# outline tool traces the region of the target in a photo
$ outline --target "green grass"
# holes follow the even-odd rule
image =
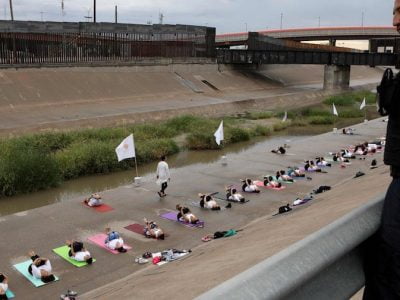
[[[116,146],[130,133],[134,134],[138,164],[158,160],[161,155],[171,155],[181,150],[174,140],[177,136],[187,136],[183,148],[194,150],[203,149],[218,149],[222,148],[216,144],[214,134],[220,123],[221,119],[183,115],[164,122],[155,122],[151,124],[137,125],[130,125],[122,127],[110,128],[87,129],[65,132],[51,132],[35,134],[31,134],[0,140],[0,196],[6,196],[35,191],[54,186],[65,180],[91,174],[105,173],[132,168],[134,164],[133,160],[125,160],[118,163],[115,151]],[[265,111],[248,113],[244,118],[232,117],[223,117],[225,138],[223,145],[240,142],[247,141],[256,136],[268,136],[275,132],[283,130],[289,127],[304,127],[308,125],[332,125],[334,121],[331,110],[331,102],[338,106],[346,106],[339,109],[339,120],[349,120],[363,117],[364,112],[359,110],[359,105],[365,96],[369,104],[375,102],[375,95],[369,92],[357,92],[331,97],[324,101],[325,104],[293,111],[288,111],[289,122],[282,122],[278,121],[270,126],[263,126],[247,119],[255,120],[268,119],[274,117],[282,119],[284,112],[277,112]]]
[[[355,92],[332,96],[326,99],[323,103],[327,105],[332,105],[334,102],[335,106],[353,106],[358,104],[358,106],[360,105],[364,98],[365,96],[367,104],[371,104],[375,103],[375,100],[376,94],[373,93],[369,91],[357,91]]]

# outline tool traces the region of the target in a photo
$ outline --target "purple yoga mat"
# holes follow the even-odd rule
[[[186,226],[191,227],[197,227],[201,228],[204,227],[204,221],[200,221],[196,224],[190,224],[182,221],[178,221],[177,218],[177,213],[175,212],[169,212],[167,213],[161,214],[160,217],[173,221],[178,222]]]

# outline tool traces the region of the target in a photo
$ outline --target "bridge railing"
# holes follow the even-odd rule
[[[355,210],[334,222],[277,254],[265,260],[198,297],[197,300],[222,299],[280,299],[313,300],[328,299],[332,300],[339,299],[348,299],[364,286],[364,275],[362,265],[361,244],[376,231],[379,226],[384,195]]]
[[[352,53],[338,52],[316,51],[282,50],[245,50],[217,49],[217,62],[221,64],[313,64],[336,65],[367,65],[372,67],[379,66],[399,66],[399,54],[383,53]]]

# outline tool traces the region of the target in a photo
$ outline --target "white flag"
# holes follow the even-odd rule
[[[120,161],[128,158],[132,158],[135,157],[135,150],[133,134],[131,134],[121,142],[119,146],[115,149],[116,155],[117,153],[118,161]]]
[[[338,113],[334,104],[333,102],[333,115],[339,116],[338,115]]]
[[[366,104],[366,98],[364,97],[363,101],[360,106],[360,110],[363,110],[361,109],[365,108]]]
[[[223,122],[222,120],[217,130],[214,134],[215,138],[217,144],[220,145],[222,140],[224,140],[223,123]]]
[[[287,111],[285,111],[284,118],[283,116],[282,122],[286,122],[287,120]]]

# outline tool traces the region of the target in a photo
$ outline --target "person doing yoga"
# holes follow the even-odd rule
[[[260,190],[258,188],[251,179],[247,178],[244,180],[240,180],[243,182],[242,189],[244,192],[253,193],[260,193]]]
[[[94,193],[88,198],[83,201],[89,206],[92,207],[101,206],[103,204],[101,199],[102,199],[100,195],[96,193]]]
[[[274,180],[272,176],[264,176],[264,186],[266,186],[274,188],[278,188],[282,187],[282,184],[279,182],[275,180]]]
[[[88,264],[92,264],[93,260],[93,259],[89,251],[84,248],[83,242],[77,241],[66,241],[66,244],[70,249],[68,254],[70,258],[80,262],[85,262]]]
[[[317,156],[316,161],[317,166],[324,167],[331,167],[332,165],[325,160],[324,157],[318,157]]]
[[[145,217],[144,219],[145,225],[144,229],[144,233],[145,237],[150,238],[158,239],[163,240],[165,239],[165,235],[163,231],[158,225],[158,224],[153,221],[148,221]]]
[[[107,247],[108,248],[112,250],[116,250],[121,253],[124,253],[128,251],[123,247],[124,243],[123,239],[122,238],[118,232],[110,230],[112,229],[110,228],[105,228],[105,232],[107,236],[104,242]]]
[[[245,202],[245,198],[239,193],[238,193],[236,189],[232,187],[228,187],[230,188],[226,188],[226,196],[227,200],[236,202],[240,202],[244,203]]]
[[[182,205],[178,204],[176,206],[177,211],[178,209],[177,220],[180,221],[185,222],[191,224],[197,224],[199,221],[199,219],[191,212],[189,208],[181,206]]]
[[[279,148],[275,150],[276,149],[271,150],[272,153],[279,154],[284,154],[286,153],[286,149],[282,146],[279,147]]]
[[[303,171],[302,171],[297,167],[288,167],[288,175],[292,177],[305,177],[305,175]]]
[[[285,171],[283,170],[281,170],[276,172],[276,179],[279,180],[280,180],[288,182],[294,182],[294,180],[291,176],[287,175]]]
[[[54,281],[56,279],[54,275],[52,273],[52,267],[49,259],[41,257],[35,254],[35,253],[32,249],[29,253],[29,255],[33,263],[29,265],[28,270],[29,274],[38,279],[41,279],[42,282],[46,283]]]
[[[203,194],[199,193],[198,195],[200,198],[200,205],[203,209],[204,208],[212,210],[221,210],[221,208],[212,196],[210,195]]]
[[[6,294],[8,289],[8,277],[2,273],[0,271],[0,300],[7,300],[8,298]]]

